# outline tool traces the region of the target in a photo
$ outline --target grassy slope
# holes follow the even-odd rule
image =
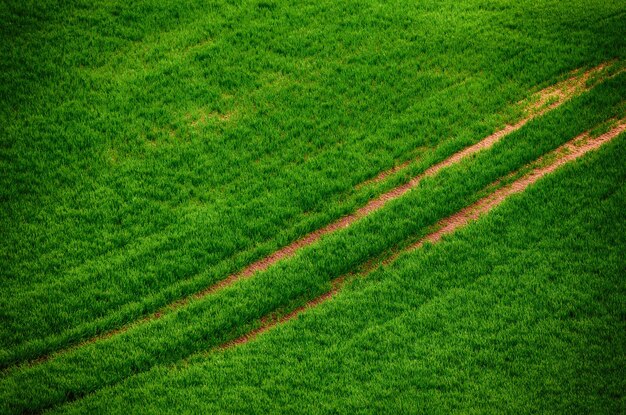
[[[521,413],[619,413],[626,410],[624,399],[626,350],[626,322],[624,318],[626,225],[622,215],[626,207],[626,135],[548,177],[442,243],[404,255],[399,261],[361,281],[329,303],[241,347],[199,358],[173,368],[157,369],[58,410],[62,413],[112,412],[169,413],[184,411],[207,413],[357,413],[474,412]]]
[[[626,73],[612,79],[508,137],[491,149],[444,172],[440,176],[428,179],[416,190],[348,229],[329,236],[295,257],[229,289],[211,295],[157,321],[132,329],[127,333],[76,350],[37,366],[13,371],[0,382],[0,400],[4,401],[6,410],[36,409],[77,397],[111,384],[157,365],[169,364],[219,344],[249,329],[264,314],[281,307],[291,307],[328,289],[329,280],[351,270],[368,259],[421,234],[432,224],[472,202],[483,188],[498,178],[520,167],[607,118],[624,116],[624,98],[626,94]]]
[[[446,2],[424,1],[410,6],[393,2],[242,2],[144,1],[127,4],[107,1],[39,2],[3,2],[0,6],[0,170],[0,227],[3,237],[0,243],[0,343],[5,361],[20,347],[34,342],[36,349],[120,324],[207,284],[350,209],[359,195],[348,196],[353,185],[421,149],[454,138],[456,147],[482,137],[503,121],[507,105],[527,95],[529,89],[552,81],[568,70],[625,55],[623,2]]]

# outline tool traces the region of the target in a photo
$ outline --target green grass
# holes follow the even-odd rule
[[[626,115],[626,74],[617,75],[504,139],[493,148],[423,181],[419,188],[350,227],[325,238],[265,272],[122,334],[71,350],[31,367],[27,362],[128,323],[202,289],[348,212],[520,116],[519,102],[576,70],[612,60],[611,74],[626,66],[626,1],[552,0],[510,2],[502,0],[383,2],[376,0],[334,2],[141,0],[127,4],[116,0],[24,1],[0,1],[0,375],[0,413],[36,411],[87,397],[70,408],[82,411],[176,411],[186,405],[201,412],[273,412],[439,411],[624,412],[623,397],[623,285],[616,276],[623,268],[624,225],[617,214],[624,206],[624,138],[536,187],[446,243],[406,256],[398,263],[350,286],[337,300],[239,350],[214,354],[210,349],[259,325],[261,316],[288,311],[327,290],[331,280],[416,239],[440,219],[477,200],[492,183],[584,131],[606,129],[605,120]],[[382,183],[361,188],[355,186],[393,166],[417,158],[417,163]]]
[[[439,148],[449,153],[490,133],[511,116],[514,103],[574,69],[625,56],[624,2],[433,2],[273,2],[144,1],[129,3],[103,1],[39,2],[7,1],[0,4],[0,190],[0,263],[0,361],[3,367],[20,359],[47,352],[123,324],[204,287],[302,235],[355,208],[371,190],[355,193],[352,186],[427,149]]]
[[[459,412],[536,413],[621,413],[626,409],[624,401],[626,344],[624,310],[626,287],[623,279],[626,226],[622,216],[626,205],[626,135],[542,180],[523,194],[514,196],[485,217],[438,244],[405,254],[395,263],[352,285],[335,299],[241,347],[192,359],[173,367],[161,367],[101,391],[81,401],[59,408],[55,413],[133,412],[146,413],[196,412],[201,413],[440,413]]]
[[[505,138],[492,148],[425,180],[418,188],[349,228],[328,236],[295,256],[265,271],[185,307],[156,321],[133,328],[126,333],[79,348],[39,365],[9,371],[0,382],[0,400],[6,402],[6,411],[36,410],[77,398],[159,365],[167,365],[225,342],[257,326],[261,317],[276,310],[292,308],[328,289],[330,280],[353,270],[371,258],[378,256],[391,249],[397,248],[423,234],[439,220],[459,210],[484,194],[484,188],[497,179],[521,167],[579,134],[612,117],[623,117],[626,113],[623,105],[626,92],[626,73],[609,80],[551,113],[531,122],[527,126]]]

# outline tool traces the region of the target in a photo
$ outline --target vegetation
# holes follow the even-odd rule
[[[61,410],[93,411],[137,409],[159,412],[195,407],[202,411],[311,411],[311,405],[324,412],[387,409],[410,410],[486,409],[580,411],[596,409],[619,413],[620,390],[624,337],[618,310],[625,286],[618,280],[624,229],[617,212],[624,209],[624,138],[550,179],[447,242],[404,257],[402,261],[348,287],[334,302],[244,347],[221,353],[210,350],[260,325],[267,315],[286,313],[329,289],[331,281],[416,240],[440,220],[483,196],[492,184],[575,136],[626,114],[626,3],[577,0],[521,2],[498,0],[383,2],[376,0],[337,2],[143,0],[135,2],[73,0],[36,2],[8,0],[0,4],[0,363],[0,412],[38,411],[96,394]],[[611,61],[610,77],[581,96],[527,124],[490,149],[423,181],[416,189],[346,229],[334,233],[270,269],[146,323],[140,318],[197,292],[345,214],[521,116],[520,102],[577,69],[589,68]],[[408,169],[380,183],[358,186],[384,170],[417,159]],[[576,314],[558,322],[548,315],[560,304]],[[95,335],[124,327],[122,333],[77,346]],[[564,207],[547,203],[563,196]]]
[[[132,328],[128,332],[70,351],[42,364],[17,370],[0,383],[0,395],[15,408],[34,410],[77,398],[157,365],[170,364],[188,356],[215,347],[242,334],[259,325],[262,317],[274,311],[289,310],[328,290],[331,281],[389,250],[398,248],[424,234],[439,220],[459,210],[482,196],[492,182],[519,168],[607,118],[625,115],[626,73],[623,73],[504,139],[489,150],[443,171],[440,175],[428,179],[417,189],[344,230],[331,234],[294,257],[248,279],[188,305],[155,321]]]
[[[389,2],[313,2],[306,4],[248,1],[238,5],[216,2],[145,1],[132,3],[75,1],[55,3],[5,2],[2,8],[2,124],[2,291],[0,344],[6,356],[24,344],[63,344],[121,324],[197,290],[352,209],[356,202],[350,188],[381,170],[446,141],[474,142],[503,123],[510,104],[528,95],[535,86],[548,84],[569,71],[624,55],[620,2],[543,2],[532,6],[518,2],[422,3],[411,5]]]
[[[481,220],[439,243],[405,254],[396,262],[363,279],[331,301],[245,345],[191,360],[172,368],[158,368],[57,411],[62,413],[106,411],[174,412],[183,410],[214,413],[305,412],[410,412],[569,412],[621,413],[624,409],[623,395],[626,345],[623,306],[626,296],[623,274],[626,227],[623,216],[626,200],[625,134],[619,140],[542,180],[522,195],[515,196]]]

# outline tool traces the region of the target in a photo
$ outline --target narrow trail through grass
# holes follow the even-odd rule
[[[605,61],[624,61],[626,42],[622,36],[623,4],[583,0],[485,4],[484,0],[405,2],[258,2],[148,0],[138,3],[105,0],[31,3],[12,0],[0,9],[1,96],[0,111],[1,228],[0,257],[0,368],[33,359],[121,327],[202,290],[366,204],[372,199],[520,117],[516,103],[578,68],[590,69]],[[355,186],[406,160],[418,160],[392,177],[355,190]]]
[[[436,226],[437,230],[427,235],[411,246],[384,259],[382,263],[386,265],[390,264],[405,252],[422,247],[426,243],[435,243],[445,236],[454,232],[459,228],[485,214],[514,194],[521,192],[541,178],[567,163],[572,161],[601,146],[617,137],[626,130],[626,118],[618,121],[616,126],[609,131],[597,137],[592,137],[587,133],[578,136],[547,155],[543,156],[530,166],[536,166],[531,171],[526,173],[512,183],[500,188],[472,205],[439,222]],[[219,347],[221,349],[233,347],[247,342],[277,326],[295,318],[303,312],[332,299],[334,295],[338,294],[346,280],[344,276],[333,281],[333,288],[329,291],[277,319],[271,320],[267,318],[262,319],[262,325],[254,330]],[[359,273],[358,277],[363,277],[376,268],[371,267],[365,272]]]
[[[592,281],[605,284],[586,245],[620,254],[624,232],[616,232],[616,191],[624,198],[625,135],[525,190],[519,197],[504,194],[540,170],[557,164],[625,125],[626,110],[626,1],[392,0],[304,0],[141,0],[135,3],[116,0],[29,1],[10,0],[0,3],[0,342],[0,414],[96,407],[91,412],[132,412],[136,390],[125,392],[149,378],[140,412],[302,412],[302,408],[357,413],[359,407],[325,405],[324,399],[350,393],[355,378],[383,389],[389,385],[378,373],[394,378],[397,346],[366,345],[378,355],[360,354],[357,340],[378,324],[400,332],[412,307],[452,295],[478,278],[491,281],[500,272],[498,257],[518,258],[496,240],[469,267],[460,265],[482,247],[476,224],[454,230],[489,210],[480,223],[497,219],[520,234],[543,231],[539,218],[564,238],[576,234],[581,244],[545,239],[569,254],[546,255],[542,247],[508,241],[531,258],[546,259],[537,270],[554,269],[549,261],[561,257],[569,281],[585,282],[580,273],[588,264]],[[548,222],[562,211],[536,209],[526,223],[507,208],[566,176],[563,171],[585,172],[580,181],[570,180],[581,195],[562,197],[574,203],[611,199],[609,217],[594,206],[586,209],[599,217],[576,216],[573,230]],[[195,388],[184,381],[177,387],[172,369],[233,356],[231,368],[250,358],[249,352],[291,329],[292,339],[275,343],[278,361],[260,353],[231,373],[228,369],[198,374],[210,388],[204,403],[180,398]],[[308,344],[334,324],[346,367],[309,373],[317,358]],[[397,290],[393,295],[375,284],[388,268],[399,269],[405,258],[425,258],[431,250],[442,253],[441,267],[422,261],[404,283],[418,292]],[[324,318],[306,335],[295,315],[308,319],[340,304],[351,304],[360,286],[371,287],[357,317],[347,305],[334,323]],[[295,398],[272,406],[287,386],[312,390],[310,406]],[[439,393],[469,372],[460,367],[434,389]],[[471,233],[464,253],[441,249]],[[588,308],[609,305],[599,290]],[[548,354],[530,351],[543,361],[561,353],[557,346]],[[485,366],[481,361],[464,383],[470,385]],[[586,162],[603,157],[607,176],[598,175],[599,165]],[[476,322],[506,326],[517,321],[481,319]],[[543,304],[540,299],[524,315],[534,317]],[[609,269],[625,266],[614,259],[601,263]],[[424,324],[451,323],[445,309],[441,318]],[[564,381],[582,378],[584,373],[569,372]],[[477,350],[471,344],[465,357],[472,361]],[[503,370],[525,368],[508,362]],[[377,359],[386,362],[376,368],[368,364]],[[591,331],[576,339],[592,341]],[[401,397],[393,387],[382,393]],[[572,297],[558,297],[565,307]],[[592,175],[579,166],[595,167]],[[371,399],[363,393],[355,402]]]
[[[426,170],[427,175],[432,168],[438,170],[439,164],[455,162],[464,157],[472,154],[482,148],[486,148],[504,136],[520,128],[533,119],[561,105],[566,101],[592,87],[606,77],[603,71],[614,66],[617,62],[605,62],[585,72],[573,71],[570,77],[554,85],[545,88],[533,94],[523,108],[524,117],[516,122],[508,125],[477,143],[453,155],[448,159]],[[407,161],[382,172],[375,177],[357,185],[358,188],[383,181],[389,177],[404,170],[417,160],[407,160]],[[615,75],[624,69],[619,70]]]
[[[137,375],[115,386],[105,388],[76,402],[53,409],[53,413],[123,412],[129,409],[140,412],[256,413],[293,412],[348,413],[412,412],[443,413],[458,412],[565,413],[623,413],[624,321],[620,307],[626,294],[622,273],[624,262],[622,251],[626,243],[622,214],[626,201],[625,174],[626,138],[625,134],[554,173],[443,241],[403,255],[399,260],[346,288],[346,293],[250,343]]]
[[[333,280],[360,267],[390,250],[403,247],[431,233],[438,222],[482,198],[496,180],[508,180],[509,175],[560,146],[584,131],[589,131],[606,119],[624,118],[623,96],[626,90],[625,74],[620,74],[532,122],[484,151],[453,165],[426,179],[414,190],[386,205],[352,226],[327,236],[314,245],[249,279],[244,279],[209,296],[194,301],[160,319],[136,326],[123,333],[52,356],[50,360],[34,366],[22,365],[5,372],[0,380],[0,401],[6,402],[7,412],[38,411],[85,396],[157,367],[167,366],[234,340],[263,325],[263,316],[286,314],[309,301],[329,291]]]
[[[220,281],[201,291],[163,307],[152,314],[130,322],[118,328],[83,341],[78,344],[72,343],[65,347],[52,350],[58,352],[94,342],[123,332],[132,327],[155,320],[184,306],[192,299],[199,299],[233,284],[241,279],[251,277],[256,273],[264,270],[280,261],[292,256],[303,248],[313,244],[325,235],[347,227],[366,216],[381,208],[390,201],[400,197],[418,186],[423,179],[437,174],[443,169],[492,146],[504,137],[521,128],[529,122],[557,108],[574,97],[589,90],[598,84],[621,73],[623,68],[612,74],[611,69],[616,66],[616,62],[606,62],[586,71],[575,70],[564,80],[543,89],[533,94],[528,102],[520,103],[524,117],[474,144],[427,168],[421,173],[402,184],[387,191],[371,200],[354,212],[299,239]],[[374,178],[363,183],[360,187],[382,182],[387,179],[391,179],[394,174],[399,173],[415,161],[409,161],[400,167],[385,171]],[[32,364],[37,364],[49,359],[49,353],[30,360]]]

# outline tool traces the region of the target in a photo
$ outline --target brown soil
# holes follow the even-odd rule
[[[55,354],[74,349],[126,331],[131,328],[149,321],[155,320],[172,311],[184,306],[193,298],[198,299],[231,285],[237,281],[251,276],[255,273],[264,270],[283,259],[293,256],[301,248],[311,245],[325,235],[347,227],[359,219],[381,208],[388,202],[401,196],[419,185],[423,178],[435,175],[441,170],[460,161],[464,158],[492,146],[501,139],[512,132],[517,130],[534,118],[560,105],[577,93],[585,89],[585,83],[592,76],[602,71],[608,65],[604,64],[578,75],[570,78],[535,94],[534,104],[528,106],[526,110],[527,116],[513,125],[508,125],[477,143],[454,154],[445,160],[432,166],[408,182],[389,191],[372,200],[352,214],[346,216],[322,228],[312,232],[302,238],[247,266],[242,270],[193,295],[173,302],[150,315],[134,321],[122,327],[91,338],[81,343],[56,352]],[[399,170],[400,166],[382,173],[376,178],[362,184],[374,181],[379,181]],[[35,364],[49,359],[51,355],[44,355],[30,362]],[[557,96],[556,101],[546,105],[554,96]]]
[[[261,326],[238,338],[226,343],[219,347],[219,349],[226,349],[245,343],[263,333],[269,330],[277,325],[293,319],[306,310],[314,307],[332,298],[341,288],[344,284],[346,276],[335,279],[332,283],[332,289],[318,297],[295,309],[289,313],[277,319],[261,319]]]
[[[492,146],[505,136],[519,129],[533,118],[559,106],[581,89],[589,77],[603,70],[607,65],[603,64],[578,76],[570,78],[554,86],[545,89],[537,93],[539,103],[544,100],[546,96],[552,96],[556,90],[559,94],[559,100],[548,106],[543,105],[529,110],[530,115],[513,125],[509,125],[485,138],[479,142],[456,153],[445,160],[432,166],[408,182],[389,191],[372,200],[352,214],[346,216],[282,248],[268,256],[248,266],[238,273],[232,275],[210,287],[194,295],[195,298],[200,298],[217,290],[227,286],[242,278],[248,277],[257,272],[262,271],[284,258],[294,255],[296,251],[317,241],[324,235],[347,227],[357,220],[379,209],[389,201],[398,198],[417,186],[424,177],[433,176],[443,169],[458,162],[467,157]],[[392,172],[388,171],[380,174],[386,177]]]
[[[508,185],[497,190],[488,196],[439,223],[439,229],[414,245],[414,249],[426,242],[437,242],[445,235],[451,233],[458,228],[477,218],[499,204],[512,194],[521,192],[544,176],[552,172],[561,166],[580,157],[588,152],[597,148],[616,137],[626,129],[626,120],[622,120],[617,126],[608,132],[593,139],[586,134],[579,136],[555,150],[552,154],[557,154],[556,160],[542,167],[538,167],[523,177]],[[537,161],[539,164],[545,157]]]
[[[599,74],[613,63],[604,63],[580,74],[576,74],[572,73],[570,77],[563,81],[534,93],[530,99],[530,103],[519,103],[518,105],[525,107],[524,112],[526,116],[513,125],[508,125],[488,138],[495,136],[495,141],[491,144],[510,133],[521,128],[532,119],[542,115],[548,111],[554,109],[573,97],[593,87],[586,85],[587,81],[594,76]],[[381,173],[375,177],[367,180],[356,186],[359,188],[375,183],[379,183],[396,173],[406,168],[416,161],[416,159],[408,160]],[[464,156],[471,154],[481,149],[481,148],[471,151],[471,147],[465,150],[470,152]]]
[[[453,215],[439,222],[436,230],[408,248],[389,257],[382,263],[387,264],[392,262],[403,253],[421,247],[425,242],[436,243],[445,235],[451,234],[457,229],[476,219],[504,201],[510,195],[521,192],[544,176],[554,171],[561,166],[580,157],[590,151],[598,148],[607,142],[613,139],[626,130],[626,118],[608,132],[595,138],[590,138],[588,134],[583,134],[563,145],[548,155],[541,158],[534,164],[541,166],[535,168],[527,174],[512,183],[497,190],[491,194]],[[278,320],[272,321],[263,321],[260,327],[241,337],[225,344],[220,348],[225,349],[246,343],[260,334],[269,330],[277,325],[293,319],[305,310],[312,308],[331,299],[342,287],[345,277],[340,277],[334,282],[332,290],[312,300],[305,305],[296,309]],[[547,164],[543,164],[551,155],[556,158]],[[363,276],[372,271],[374,267],[364,272]]]

